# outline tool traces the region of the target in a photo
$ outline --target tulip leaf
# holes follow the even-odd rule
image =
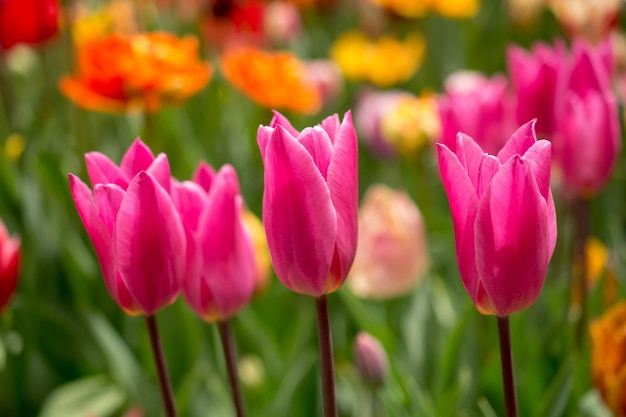
[[[549,386],[534,415],[536,417],[558,417],[563,415],[568,403],[572,390],[573,378],[576,367],[576,362],[572,357],[565,361]]]
[[[82,379],[62,385],[53,391],[48,398],[43,407],[39,417],[83,417],[89,415],[104,417],[109,416],[122,407],[126,400],[125,396],[122,390],[105,375],[100,375]]]

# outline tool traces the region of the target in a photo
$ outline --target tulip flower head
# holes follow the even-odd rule
[[[356,337],[354,345],[354,357],[355,365],[364,382],[373,387],[378,387],[383,384],[389,372],[389,363],[387,355],[380,341],[368,333],[364,332],[360,332]]]
[[[243,223],[242,216],[242,207],[243,201],[239,191],[237,175],[231,165],[224,165],[217,174],[207,164],[201,164],[194,176],[194,180],[181,183],[173,182],[172,197],[184,223],[187,240],[187,269],[182,287],[184,296],[189,306],[204,320],[210,322],[224,320],[233,315],[248,303],[255,287],[256,261],[251,238]]]
[[[295,129],[285,117],[276,112],[270,125],[259,127],[257,138],[265,169],[264,177],[263,218],[273,266],[278,278],[293,291],[318,297],[335,291],[342,285],[353,262],[357,241],[358,177],[357,152],[357,139],[350,112],[346,113],[342,122],[336,114],[325,119],[318,126],[306,128],[301,132]]]
[[[21,253],[20,248],[20,241],[18,238],[9,236],[8,232],[2,221],[0,221],[0,313],[8,304],[17,287],[19,273]]]
[[[106,156],[98,152],[91,152],[85,155],[88,173],[93,187],[93,191],[75,175],[70,174],[70,190],[82,222],[92,242],[101,267],[105,283],[113,299],[128,314],[138,314],[153,315],[158,310],[172,303],[178,295],[186,265],[186,241],[182,222],[170,197],[170,172],[168,160],[164,154],[160,154],[155,158],[150,149],[137,139],[125,154],[120,165],[116,165]]]
[[[37,44],[53,37],[57,34],[59,25],[59,5],[58,0],[2,0],[0,3],[0,49],[8,50],[18,43]]]
[[[454,152],[445,145],[438,145],[440,171],[452,214],[459,270],[466,291],[481,313],[497,315],[503,317],[528,307],[535,301],[541,292],[550,259],[556,244],[556,216],[550,186],[551,143],[544,140],[535,140],[534,121],[521,126],[512,136],[496,156],[485,153],[470,136],[459,134]]]

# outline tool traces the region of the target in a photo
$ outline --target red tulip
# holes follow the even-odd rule
[[[14,237],[10,237],[2,221],[0,221],[0,313],[7,306],[17,286],[21,255],[20,248],[20,240]]]
[[[37,44],[46,40],[54,36],[58,32],[59,10],[58,0],[2,0],[0,3],[0,48],[6,50],[19,43]]]

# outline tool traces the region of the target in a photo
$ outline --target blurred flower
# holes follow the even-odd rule
[[[248,355],[241,357],[238,363],[238,375],[244,385],[250,388],[259,388],[263,383],[265,379],[265,370],[263,362],[258,356]]]
[[[441,127],[437,107],[437,103],[434,97],[427,95],[420,97],[402,97],[395,101],[388,111],[382,115],[381,126],[383,139],[399,152],[401,155],[408,156],[414,155],[418,150],[423,148],[440,135]]]
[[[210,44],[221,50],[226,51],[237,46],[252,44],[259,45],[265,41],[264,20],[266,4],[261,0],[210,0],[208,9],[202,19],[202,32]]]
[[[536,140],[532,121],[518,129],[496,156],[485,153],[482,148],[467,135],[459,134],[454,152],[443,144],[438,145],[440,171],[449,202],[454,226],[458,266],[465,289],[481,314],[493,314],[503,317],[529,307],[538,297],[543,286],[549,262],[555,248],[557,231],[555,209],[550,187],[551,143],[544,140]]]
[[[263,24],[265,33],[275,44],[286,44],[300,33],[301,29],[301,19],[299,10],[295,5],[286,1],[274,1],[267,4],[265,8],[264,19]]]
[[[516,119],[518,124],[537,118],[536,128],[539,137],[551,139],[556,128],[556,120],[559,112],[557,108],[559,104],[570,64],[568,55],[563,42],[557,41],[553,47],[544,43],[536,43],[530,53],[515,45],[507,47],[507,59],[508,69],[516,96]]]
[[[410,18],[418,18],[423,17],[428,13],[433,11],[447,17],[454,18],[469,18],[475,15],[479,8],[480,4],[480,0],[369,0],[374,4],[376,4],[389,10],[400,16]]]
[[[400,100],[413,98],[413,96],[405,91],[395,90],[380,91],[367,89],[360,92],[357,96],[354,114],[355,123],[359,138],[365,143],[378,155],[384,157],[394,156],[396,151],[391,142],[384,139],[382,129],[382,121],[385,115],[393,111]]]
[[[621,149],[620,125],[617,101],[612,91],[610,73],[608,69],[612,69],[612,57],[610,45],[603,43],[593,48],[585,41],[578,39],[573,42],[573,63],[565,89],[561,96],[563,101],[561,111],[557,119],[556,130],[552,138],[553,145],[553,158],[559,170],[559,174],[566,194],[580,196],[591,196],[601,189],[611,177]]]
[[[323,105],[329,104],[339,96],[343,88],[343,77],[340,69],[335,62],[330,60],[321,59],[319,60],[313,60],[305,63],[306,69],[306,77],[311,84],[316,86],[322,101]]]
[[[244,208],[242,215],[242,220],[244,225],[251,237],[255,254],[256,266],[255,281],[254,296],[258,296],[266,291],[270,283],[271,265],[270,255],[264,228],[261,220],[248,209]]]
[[[420,34],[414,33],[408,35],[403,42],[387,36],[380,37],[376,40],[369,39],[366,35],[360,32],[347,32],[340,36],[333,44],[330,51],[331,58],[338,63],[346,78],[355,81],[367,81],[381,87],[385,87],[404,82],[413,76],[422,62],[426,46],[424,38]]]
[[[21,244],[19,238],[10,236],[3,222],[0,219],[0,314],[5,309],[13,295],[17,287],[21,260]]]
[[[25,143],[24,138],[21,134],[14,133],[9,135],[5,142],[3,152],[6,157],[10,160],[15,161],[19,160],[23,152],[25,147]]]
[[[73,174],[69,175],[71,193],[80,217],[93,245],[100,264],[105,283],[113,299],[129,315],[144,314],[149,316],[172,303],[178,295],[186,266],[186,241],[184,227],[169,194],[170,186],[170,170],[166,155],[160,153],[156,158],[147,146],[138,139],[128,149],[119,167],[106,156],[98,152],[90,152],[85,155],[88,174],[93,187],[93,193],[86,184]]]
[[[445,83],[445,92],[439,99],[439,112],[441,124],[441,136],[439,141],[453,151],[456,145],[456,137],[458,132],[463,132],[472,137],[487,153],[496,154],[506,142],[515,129],[515,124],[513,118],[513,102],[507,91],[507,81],[503,76],[496,75],[489,79],[479,73],[468,71],[460,71],[449,76]]]
[[[365,332],[361,332],[356,335],[354,346],[354,360],[357,371],[366,384],[375,388],[382,386],[389,373],[389,362],[387,354],[379,340]]]
[[[585,252],[587,259],[587,264],[586,279],[588,290],[601,278],[607,267],[608,255],[608,250],[601,240],[593,236],[587,239],[585,247]]]
[[[242,221],[243,200],[240,194],[237,175],[231,165],[224,165],[217,174],[208,164],[201,163],[197,170],[193,181],[178,182],[172,180],[172,199],[184,224],[187,243],[187,268],[182,286],[183,294],[188,305],[205,321],[213,322],[226,320],[235,314],[250,301],[255,287],[256,260],[251,238]]]
[[[429,260],[426,230],[423,218],[417,206],[406,193],[394,190],[382,184],[377,184],[370,187],[363,198],[359,214],[359,226],[357,250],[354,263],[346,283],[349,289],[357,296],[372,299],[384,299],[402,296],[411,292],[428,270]]]
[[[122,35],[112,35],[106,38],[85,44],[78,49],[78,74],[63,77],[60,82],[61,92],[78,106],[88,109],[107,112],[158,111],[162,106],[183,102],[206,86],[212,74],[212,67],[206,62],[200,61],[198,57],[198,40],[191,36],[180,38],[166,32],[153,32],[126,36]]]
[[[241,47],[226,51],[221,58],[221,68],[227,80],[256,103],[264,107],[290,110],[294,112],[312,114],[320,110],[321,98],[317,87],[311,83],[307,77],[306,67],[303,62],[293,55],[287,52],[268,52],[252,47]]]
[[[547,0],[507,0],[508,12],[509,18],[516,24],[522,26],[528,26],[533,23],[537,22],[541,12]]]
[[[38,44],[51,38],[57,34],[59,22],[59,7],[58,0],[2,0],[0,3],[0,49],[7,50],[19,43]]]
[[[599,41],[607,35],[612,27],[616,26],[618,22],[618,15],[622,2],[619,0],[546,0],[558,20],[572,37],[582,36],[594,43]]]
[[[102,39],[114,33],[128,35],[138,32],[137,17],[137,12],[134,7],[135,3],[128,0],[111,0],[95,10],[91,10],[83,3],[77,3],[75,7],[72,29],[72,34],[75,45],[79,46]]]
[[[626,386],[626,302],[622,301],[605,312],[603,316],[590,324],[591,347],[591,371],[594,384],[600,393],[606,404],[614,412],[616,417],[626,417],[626,397],[624,393]]]
[[[188,22],[197,18],[200,14],[202,8],[206,6],[206,1],[202,0],[156,0],[155,2],[161,13],[166,14],[176,14],[177,20],[184,22]]]
[[[257,138],[265,170],[264,177],[263,220],[272,261],[277,276],[290,290],[316,297],[336,291],[343,283],[353,262],[357,243],[358,177],[357,140],[350,112],[346,113],[342,122],[336,114],[325,119],[315,127],[297,131],[285,117],[276,112],[269,126],[259,126]]]

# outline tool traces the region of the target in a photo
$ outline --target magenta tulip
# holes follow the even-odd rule
[[[103,154],[96,152],[86,153],[87,170],[93,186],[93,191],[75,175],[69,175],[71,193],[83,224],[94,246],[106,285],[112,297],[126,313],[152,315],[158,310],[172,303],[178,295],[186,265],[185,260],[186,243],[185,234],[181,220],[168,193],[170,180],[169,164],[164,153],[155,157],[146,145],[137,139],[128,150],[119,167]]]
[[[439,112],[441,124],[441,137],[439,141],[454,151],[456,143],[456,134],[461,131],[475,138],[486,151],[494,153],[498,152],[515,129],[513,118],[513,105],[512,100],[507,91],[507,82],[504,77],[497,75],[489,79],[478,73],[464,71],[452,75],[446,80],[445,94],[439,98]]]
[[[276,113],[269,126],[260,126],[257,138],[265,168],[264,181],[263,216],[272,262],[278,278],[293,291],[318,297],[335,291],[342,285],[353,262],[357,240],[358,180],[357,139],[350,112],[346,112],[342,123],[336,114],[323,120],[320,125],[298,132],[283,115]]]
[[[536,141],[533,121],[519,128],[496,156],[486,154],[468,135],[458,134],[455,152],[442,144],[438,145],[440,170],[452,213],[458,264],[464,287],[480,312],[484,314],[493,314],[503,317],[528,307],[536,300],[542,288],[550,259],[556,245],[556,216],[550,188],[551,143],[544,140]]]
[[[563,111],[557,123],[557,128],[552,140],[554,147],[554,159],[560,169],[561,179],[567,194],[586,197],[593,195],[603,187],[610,178],[620,153],[621,144],[619,114],[617,101],[612,91],[609,70],[612,66],[611,55],[607,53],[602,45],[595,49],[582,40],[577,40],[573,46],[573,66],[563,98]]]
[[[228,319],[248,303],[252,296],[255,284],[256,263],[251,238],[246,230],[241,217],[243,200],[240,194],[237,176],[231,165],[226,165],[216,174],[209,165],[201,164],[194,175],[194,180],[181,183],[173,182],[172,189],[172,196],[185,226],[188,244],[188,266],[186,276],[183,281],[183,294],[189,306],[206,321],[220,321]]]
[[[0,220],[0,314],[9,303],[16,290],[18,283],[21,259],[21,243],[19,238],[10,236],[2,220]]]
[[[556,120],[561,104],[561,97],[566,86],[565,82],[569,69],[569,59],[563,42],[558,42],[552,47],[544,43],[539,43],[535,45],[530,53],[517,46],[513,45],[507,48],[507,60],[508,68],[517,99],[516,106],[516,121],[520,124],[532,119],[537,118],[536,129],[540,136],[550,139],[556,128]]]

